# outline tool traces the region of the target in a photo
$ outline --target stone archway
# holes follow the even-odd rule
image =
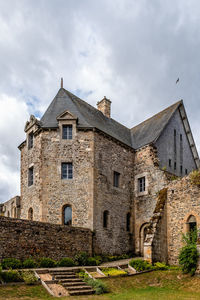
[[[187,231],[188,233],[193,231],[197,228],[197,224],[196,217],[194,215],[190,215],[188,219],[187,220],[187,224],[186,222],[187,226]]]
[[[149,224],[150,223],[144,223],[140,228],[140,236],[139,234],[140,242],[140,255],[143,256],[144,256],[144,242],[146,237],[147,231]]]

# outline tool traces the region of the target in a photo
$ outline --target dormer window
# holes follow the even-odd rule
[[[30,134],[29,132],[28,139],[28,149],[34,148],[33,147],[33,132],[31,132]]]
[[[62,128],[62,139],[66,139],[68,140],[72,139],[72,127],[73,129],[72,125],[63,125]]]

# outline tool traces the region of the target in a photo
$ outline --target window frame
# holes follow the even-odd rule
[[[121,174],[119,172],[115,171],[113,173],[113,186],[117,188],[121,187],[120,186],[120,176]]]
[[[71,124],[63,124],[62,127],[62,139],[65,140],[72,140],[73,138],[73,125]],[[65,131],[66,128],[66,133]]]
[[[34,183],[34,166],[32,166],[28,168],[28,185],[29,187],[33,185]]]
[[[146,190],[146,177],[144,176],[140,177],[138,179],[138,192],[140,193],[144,193]]]
[[[33,142],[34,138],[33,131],[31,131],[28,135],[28,150],[29,150],[33,148]]]
[[[64,180],[72,180],[73,178],[73,163],[71,162],[62,162],[61,165],[61,179]],[[64,166],[66,166],[66,170],[64,170]],[[69,167],[70,165],[70,169]],[[65,174],[66,172],[66,176]]]
[[[62,224],[65,226],[72,226],[73,212],[72,214],[72,206],[69,204],[67,204],[63,206],[62,211]],[[65,221],[65,211],[68,207],[69,208],[71,209],[71,218],[66,224]]]
[[[105,229],[109,228],[108,227],[109,219],[108,221],[109,217],[109,211],[108,210],[104,210],[103,213],[103,228]]]

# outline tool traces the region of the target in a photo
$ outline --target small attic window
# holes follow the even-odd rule
[[[28,136],[28,149],[34,148],[33,147],[33,132],[30,132]]]
[[[68,140],[72,139],[72,127],[73,129],[72,125],[63,125],[62,128],[62,139],[66,139]]]

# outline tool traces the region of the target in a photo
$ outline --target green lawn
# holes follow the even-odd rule
[[[200,299],[200,277],[191,277],[186,275],[182,275],[179,271],[157,271],[130,277],[123,277],[103,279],[110,289],[110,293],[102,295],[83,296],[75,297],[67,297],[55,298],[49,295],[42,286],[14,286],[0,287],[0,300],[10,299],[21,300],[28,300],[32,299],[37,300],[44,300],[42,299],[51,300],[55,299],[66,300],[85,300],[89,299],[94,300],[125,300],[140,299],[144,300],[171,299],[186,299],[190,300],[195,299]]]

